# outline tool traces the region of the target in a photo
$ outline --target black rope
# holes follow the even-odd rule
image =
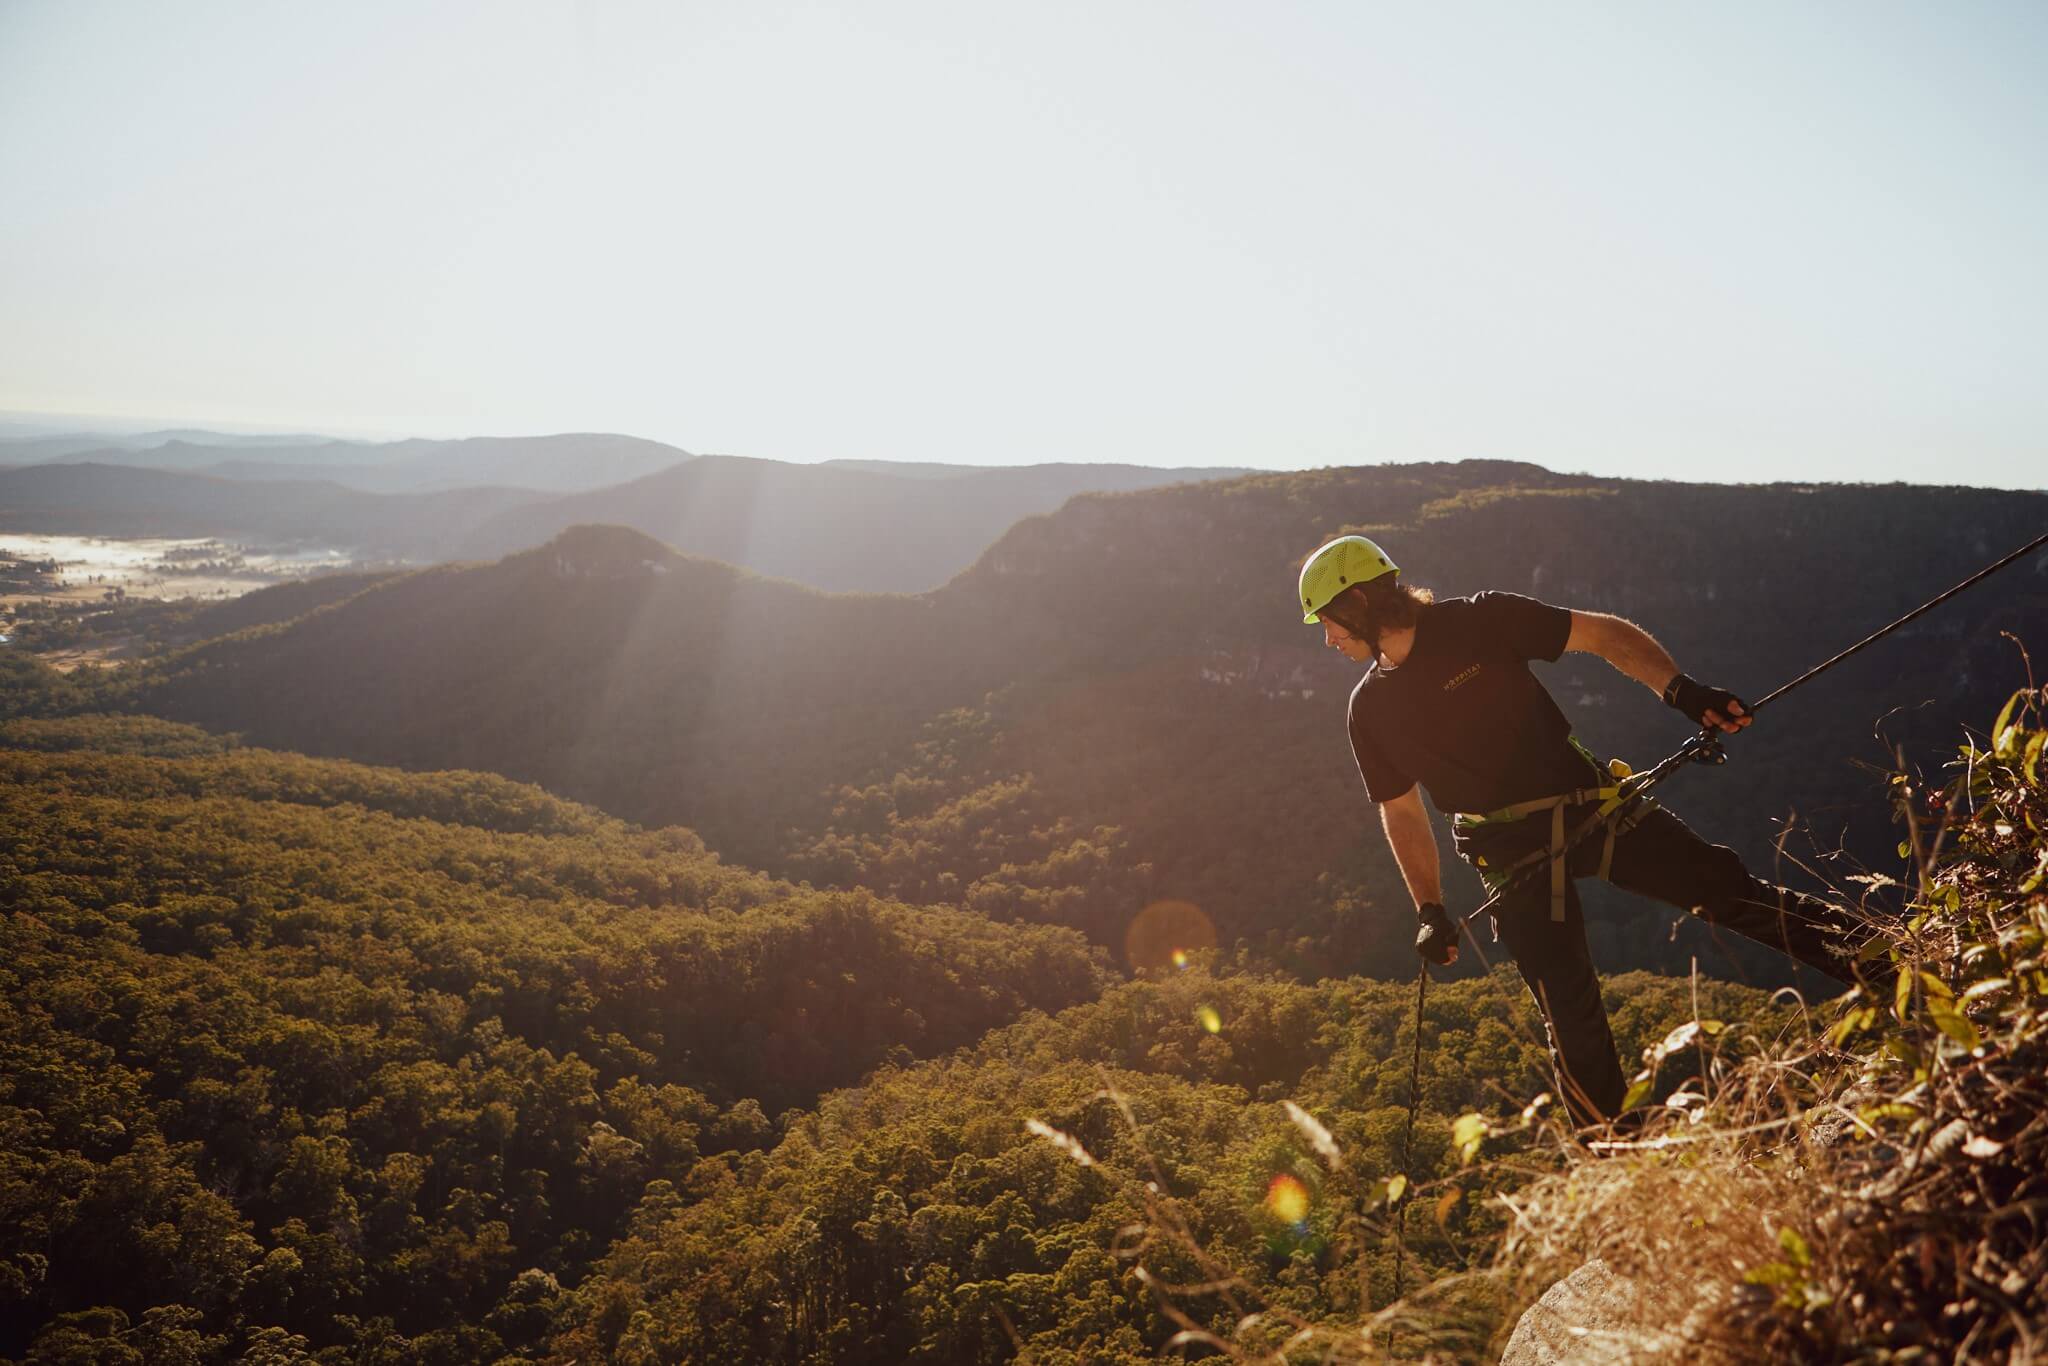
[[[1823,673],[1920,616],[2030,552],[2048,545],[2048,532],[2035,539],[1853,645],[1777,689],[1748,708],[1753,712]]]
[[[1402,1147],[1401,1170],[1404,1182],[1400,1198],[1395,1203],[1396,1262],[1394,1284],[1394,1297],[1397,1302],[1403,1294],[1405,1250],[1405,1208],[1413,1179],[1411,1169],[1412,1139],[1415,1117],[1419,1101],[1419,1078],[1424,1004],[1429,977],[1426,961],[1419,966],[1414,1026],[1414,1043],[1406,1122]]]

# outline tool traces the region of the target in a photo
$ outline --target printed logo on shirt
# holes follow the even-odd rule
[[[1443,686],[1443,691],[1449,694],[1478,675],[1481,671],[1481,665],[1474,664],[1446,681]]]

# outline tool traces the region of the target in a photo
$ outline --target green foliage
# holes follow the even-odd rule
[[[552,1346],[556,1356],[595,1360],[1004,1361],[1023,1349],[1035,1360],[1081,1363],[1150,1360],[1175,1328],[1167,1304],[1226,1336],[1238,1317],[1215,1293],[1164,1300],[1152,1287],[1205,1280],[1187,1247],[1130,1235],[1170,1206],[1201,1251],[1243,1277],[1242,1295],[1324,1323],[1357,1323],[1391,1298],[1394,1265],[1386,1208],[1400,1194],[1412,995],[1402,986],[1357,981],[1308,987],[1275,979],[1192,970],[1165,981],[1129,982],[1054,1017],[1029,1016],[949,1059],[879,1071],[794,1123],[772,1153],[728,1165],[695,1202],[653,1190],[630,1230],[572,1297]],[[1516,1179],[1504,1170],[1482,1180],[1462,1174],[1448,1132],[1456,1107],[1516,1104],[1546,1064],[1521,982],[1505,971],[1433,992],[1427,1008],[1422,1096],[1406,1219],[1409,1286],[1464,1268],[1498,1236],[1502,1213],[1488,1196]],[[1669,983],[1635,974],[1614,984],[1618,1004],[1651,1014],[1670,1008]],[[1300,1185],[1300,1215],[1270,1197],[1281,1177]],[[1321,1134],[1293,1119],[1280,1097],[1294,1099]],[[1200,1019],[1208,1009],[1222,1021],[1213,1034]],[[1752,992],[1725,1004],[1760,1004]]]
[[[413,775],[217,744],[184,729],[129,717],[10,722],[6,739],[44,748],[0,750],[0,904],[0,1352],[66,1360],[193,1338],[287,1359],[294,1339],[411,1360],[468,1361],[526,1349],[548,1326],[561,1292],[625,1228],[652,1184],[689,1189],[777,1135],[769,1116],[855,1080],[882,1061],[960,1046],[1025,1010],[1090,998],[1105,980],[1100,961],[1068,930],[998,925],[954,910],[912,910],[860,893],[816,893],[720,865],[684,830],[642,831],[506,780],[468,773]]]
[[[23,761],[19,781],[32,777],[74,795],[102,795],[114,800],[207,796],[317,808],[353,806],[406,818],[533,835],[595,835],[626,830],[623,823],[530,786],[479,772],[410,774],[239,746],[233,739],[149,718],[88,715],[49,720],[23,720],[6,723],[0,739],[21,749],[61,754],[84,750],[103,757],[79,757],[68,762]],[[671,830],[662,837],[689,852],[702,853],[702,844],[686,832]],[[190,759],[177,764],[123,762],[114,755]]]
[[[1646,1329],[1688,1335],[1700,1357],[1794,1361],[2025,1360],[2048,1324],[2034,1270],[2048,1262],[2048,1241],[2035,1214],[2048,1200],[2048,901],[2041,892],[2048,867],[2048,733],[2040,690],[2015,693],[1985,737],[1966,743],[1944,782],[1897,773],[1890,788],[1908,862],[1903,878],[1862,873],[1874,933],[1860,955],[1866,982],[1821,1011],[1791,1016],[1774,1046],[1732,1058],[1727,1043],[1749,1031],[1681,1028],[1649,1051],[1648,1062],[1703,1054],[1703,1082],[1645,1112],[1645,1129],[1592,1162],[1568,1149],[1563,1169],[1526,1192],[1515,1257],[1600,1256],[1632,1278]]]
[[[1114,985],[1072,932],[787,885],[719,864],[686,831],[643,831],[506,780],[461,773],[411,775],[253,749],[142,717],[11,721],[0,757],[0,809],[17,838],[0,861],[0,1131],[0,1351],[46,1359],[278,1359],[344,1347],[354,1360],[597,1359],[1004,1360],[1023,1342],[1044,1361],[1145,1360],[1174,1329],[1154,1288],[1195,1270],[1165,1244],[1123,1260],[1118,1231],[1146,1216],[1148,1179],[1273,1302],[1340,1320],[1368,1313],[1392,1293],[1385,1216],[1407,1098],[1407,989],[1360,981],[1303,986],[1230,968]],[[1447,1138],[1452,1113],[1513,1105],[1546,1082],[1536,1022],[1520,982],[1504,973],[1442,988],[1430,1000],[1407,1239],[1413,1276],[1455,1271],[1499,1226],[1486,1184],[1460,1172]],[[1669,1029],[1675,984],[1636,975],[1613,984],[1625,1037]],[[1279,1101],[1314,1115],[1354,1176],[1338,1177]],[[1033,1118],[1073,1135],[1099,1165],[1083,1169],[1025,1129]],[[1276,1216],[1265,1199],[1281,1174],[1309,1192],[1303,1221]],[[1135,1128],[1102,1093],[1106,1081],[1128,1100]]]
[[[2048,863],[2048,778],[2039,761],[2048,740],[2040,694],[2028,688],[2010,697],[1983,742],[1964,745],[1949,783],[1925,788],[1900,774],[1892,791],[1916,878],[1896,930],[1875,940],[1867,957],[1897,973],[1882,999],[1847,999],[1825,1035],[1842,1060],[1834,1086],[1854,1116],[1839,1161],[1864,1179],[1844,1209],[1819,1228],[1780,1230],[1784,1256],[1751,1269],[1744,1279],[1774,1291],[1766,1333],[1801,1358],[1835,1358],[1914,1345],[1937,1355],[1999,1360],[2039,1335],[2043,1317],[2019,1266],[2040,1264],[2047,1244],[2033,1223],[2009,1217],[2048,1196],[2048,1147],[2038,1135],[2048,1054],[2048,903],[2039,895]],[[1889,878],[1871,877],[1874,891],[1899,887]]]
[[[0,620],[10,636],[13,650],[41,654],[75,650],[91,652],[88,659],[115,663],[154,658],[202,640],[292,621],[398,577],[390,571],[375,573],[338,573],[285,582],[225,600],[130,598],[116,585],[98,599],[60,596],[23,600],[14,608],[12,624]],[[101,680],[88,679],[83,698],[109,696]],[[0,559],[0,587],[5,587],[6,563]],[[54,569],[47,582],[41,588],[54,588]]]
[[[1103,826],[1088,830],[1050,810],[1031,777],[992,772],[989,747],[1003,703],[991,697],[986,712],[955,708],[925,728],[904,768],[885,781],[839,788],[828,824],[820,833],[797,844],[789,860],[793,873],[823,884],[861,886],[904,901],[953,903],[996,920],[1074,925],[1099,942],[1116,943],[1134,909],[1144,905],[1152,869],[1131,859],[1120,830]]]
[[[2035,1046],[2048,1005],[2048,908],[2038,896],[2048,867],[2048,776],[2039,764],[2048,734],[2040,722],[2038,694],[2024,689],[2007,700],[1984,744],[1966,744],[1955,766],[1960,776],[1942,787],[1918,788],[1903,776],[1893,783],[1894,801],[1917,872],[1917,891],[1904,906],[1902,930],[1871,945],[1871,953],[1897,970],[1888,998],[1848,1000],[1829,1029],[1829,1042],[1839,1048],[1854,1046],[1866,1089],[1890,1093],[1863,1105],[1863,1119],[1884,1126],[1903,1123],[1908,1134],[1924,1133],[1935,1120],[1926,1092],[1936,1077],[1989,1056],[2011,1055]],[[1899,887],[1891,878],[1865,879],[1879,888]]]
[[[89,693],[78,680],[59,672],[25,651],[9,647],[0,649],[0,720],[22,717],[52,716],[83,709],[88,705]]]
[[[185,758],[221,754],[236,747],[235,738],[214,735],[194,727],[148,717],[86,714],[47,718],[20,718],[0,721],[0,748],[46,752],[88,750],[111,754],[131,754],[165,758]]]
[[[15,648],[43,652],[106,646],[132,649],[138,646],[146,653],[162,646],[193,619],[196,609],[186,602],[126,598],[124,590],[115,586],[99,599],[63,598],[24,601],[15,608],[10,633]]]
[[[190,616],[177,622],[176,637],[180,643],[223,636],[260,626],[286,623],[349,599],[366,590],[387,584],[401,576],[399,571],[332,573],[278,584],[222,602],[189,609]]]

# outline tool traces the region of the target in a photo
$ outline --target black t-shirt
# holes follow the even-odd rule
[[[1351,694],[1348,733],[1371,799],[1380,803],[1402,796],[1419,781],[1440,811],[1478,813],[1598,784],[1600,773],[1570,741],[1570,724],[1526,665],[1532,659],[1555,660],[1563,651],[1571,629],[1571,612],[1520,595],[1487,591],[1466,599],[1449,599],[1421,609],[1411,650],[1399,669],[1372,667]]]

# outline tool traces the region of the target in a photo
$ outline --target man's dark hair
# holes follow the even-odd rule
[[[1362,584],[1355,584],[1343,590],[1324,607],[1319,614],[1330,618],[1352,635],[1369,642],[1377,651],[1380,633],[1405,629],[1414,625],[1421,609],[1434,601],[1430,589],[1408,585],[1396,575],[1385,575]]]

